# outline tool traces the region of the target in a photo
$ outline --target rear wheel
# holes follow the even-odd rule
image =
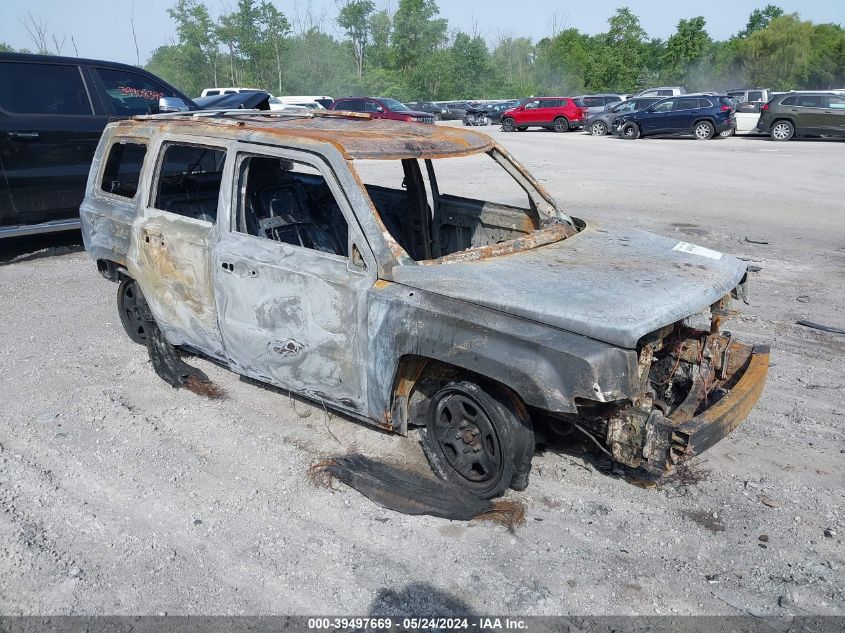
[[[515,129],[517,129],[517,131],[522,132],[526,131],[528,128],[528,126],[519,126]]]
[[[590,126],[590,134],[596,136],[603,136],[607,134],[607,125],[602,121],[594,121]]]
[[[458,485],[481,498],[491,498],[501,495],[510,485],[521,490],[527,485],[527,479],[534,448],[533,432],[523,407],[517,407],[507,395],[494,388],[486,389],[469,380],[458,380],[445,384],[420,406],[419,415],[425,417],[426,429],[424,440],[425,447],[435,473],[443,479]]]
[[[773,124],[770,131],[770,137],[776,141],[788,141],[793,137],[795,132],[793,124],[786,120],[780,120]]]
[[[510,132],[517,130],[514,119],[510,118],[511,117],[507,117],[502,120],[502,127],[503,131]]]
[[[621,137],[624,139],[633,140],[639,138],[641,133],[639,127],[634,123],[629,122],[623,125],[621,129]]]
[[[736,129],[737,128],[733,127],[720,133],[719,136],[721,138],[727,138],[733,136],[735,133]]]
[[[568,132],[570,129],[569,121],[564,117],[559,117],[554,120],[553,128],[555,132]]]
[[[121,322],[129,338],[137,344],[146,345],[147,338],[146,325],[142,316],[141,309],[143,298],[135,280],[126,276],[121,282],[118,288],[117,298],[118,310]]]
[[[708,121],[699,121],[694,126],[693,131],[693,135],[696,140],[708,140],[712,138],[715,132],[713,124]]]

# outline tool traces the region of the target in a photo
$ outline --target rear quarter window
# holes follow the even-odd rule
[[[795,105],[796,101],[795,96],[791,96],[784,99],[780,102],[780,105]]]
[[[117,140],[111,146],[100,183],[101,191],[129,199],[134,198],[137,192],[141,173],[147,149],[146,145],[137,141]]]

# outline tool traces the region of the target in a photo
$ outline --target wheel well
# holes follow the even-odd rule
[[[123,265],[113,261],[104,259],[97,259],[96,264],[98,272],[107,279],[114,282],[120,282],[124,277],[128,276],[128,272]]]
[[[790,123],[793,127],[793,129],[797,131],[797,127],[794,121],[789,117],[785,116],[781,116],[774,119],[771,124],[770,128],[781,121]]]
[[[702,117],[695,120],[694,121],[692,125],[693,128],[697,125],[702,122],[707,122],[711,124],[714,128],[715,131],[715,122],[712,118],[708,117]]]
[[[515,408],[527,416],[527,409],[521,397],[505,384],[473,371],[450,363],[416,355],[405,355],[400,358],[394,377],[391,395],[390,409],[385,414],[386,421],[395,432],[405,435],[409,425],[413,423],[409,415],[412,399],[431,397],[434,386],[444,382],[459,379],[470,380],[482,386],[499,390],[511,400]]]

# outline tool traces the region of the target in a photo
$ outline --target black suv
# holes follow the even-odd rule
[[[109,120],[143,114],[196,108],[190,99],[154,75],[136,67],[103,61],[64,57],[8,53],[0,54],[0,238],[58,231],[79,228],[79,210],[93,156],[102,132]]]
[[[781,141],[789,140],[795,136],[845,136],[845,92],[793,92],[775,97],[761,108],[757,131],[770,134],[772,140]]]
[[[643,110],[623,114],[620,132],[621,138],[632,139],[654,135],[691,135],[697,140],[707,140],[723,133],[731,133],[736,129],[735,103],[725,95],[691,95],[687,94],[659,101]]]

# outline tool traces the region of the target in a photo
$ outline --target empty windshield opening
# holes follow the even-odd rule
[[[354,165],[381,220],[392,238],[416,261],[436,259],[471,249],[505,243],[530,234],[550,224],[569,221],[548,196],[538,190],[524,174],[497,149],[488,152],[459,157],[420,160],[416,159],[390,160],[358,160]]]

